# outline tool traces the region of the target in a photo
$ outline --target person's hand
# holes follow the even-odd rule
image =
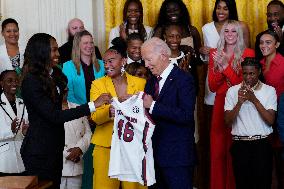
[[[242,86],[238,91],[238,101],[241,105],[242,104],[247,100],[246,93],[247,92],[246,88]]]
[[[109,109],[109,116],[112,120],[115,116],[115,108],[111,105]]]
[[[25,136],[27,132],[29,125],[29,123],[24,120],[26,119],[23,119],[22,128],[22,134]]]
[[[223,51],[220,53],[218,53],[217,51],[213,53],[213,59],[216,64],[216,69],[221,72],[226,69],[228,65],[228,61],[229,59],[224,51]]]
[[[179,68],[185,71],[185,72],[189,72],[190,70],[190,60],[192,55],[190,54],[192,53],[187,53],[183,58],[180,63],[179,66]]]
[[[204,46],[199,49],[200,54],[207,55],[209,55],[210,49],[210,47]]]
[[[282,41],[283,35],[283,33],[282,28],[277,24],[279,23],[272,23],[273,28],[275,32],[278,36],[280,41]]]
[[[74,147],[69,149],[68,148],[67,152],[70,152],[68,156],[67,155],[66,159],[74,162],[75,163],[79,162],[80,161],[80,157],[83,153],[81,149],[78,147]]]
[[[246,94],[245,94],[248,101],[252,102],[254,105],[258,100],[255,95],[253,90],[248,86],[246,86]]]
[[[112,98],[110,94],[108,93],[104,93],[100,95],[94,102],[96,108],[102,106],[104,104],[110,104],[111,102],[111,98]]]
[[[12,121],[11,125],[11,129],[14,134],[17,130],[18,124],[18,118],[16,118]]]
[[[143,104],[144,108],[150,108],[152,104],[153,100],[152,96],[147,94],[146,94],[143,99]]]
[[[119,27],[119,33],[121,38],[125,40],[127,39],[126,28],[126,27],[123,22]]]
[[[134,95],[128,94],[120,97],[118,97],[119,102],[122,102],[133,96]]]

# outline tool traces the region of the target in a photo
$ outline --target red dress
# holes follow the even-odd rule
[[[234,189],[235,187],[230,149],[232,141],[231,131],[231,127],[225,125],[224,120],[224,106],[226,93],[229,87],[241,83],[242,79],[242,75],[241,68],[237,74],[233,69],[231,65],[233,61],[233,56],[229,61],[229,65],[222,73],[214,70],[213,52],[217,51],[213,48],[210,52],[209,61],[209,72],[208,77],[209,87],[212,92],[216,92],[215,102],[214,103],[212,119],[210,135],[210,156],[211,160],[210,181],[210,189]],[[254,57],[254,50],[246,48],[243,53],[242,58],[249,57]]]

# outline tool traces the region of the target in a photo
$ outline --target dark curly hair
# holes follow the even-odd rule
[[[159,14],[157,23],[155,28],[154,31],[158,28],[162,28],[167,25],[171,23],[169,19],[168,20],[167,9],[168,4],[172,3],[177,4],[180,9],[180,19],[178,23],[178,24],[182,26],[188,31],[189,31],[188,27],[191,26],[190,18],[189,13],[187,9],[185,4],[184,4],[182,0],[165,0],[162,4]]]
[[[111,51],[111,50],[115,51],[123,57],[123,58],[127,58],[127,45],[125,41],[120,37],[117,37],[113,39],[112,42],[111,42],[113,46],[112,46],[106,51]]]
[[[212,14],[213,20],[213,21],[218,22],[218,17],[217,19],[216,11],[217,7],[220,2],[225,2],[227,7],[228,7],[229,13],[229,18],[227,19],[231,20],[235,20],[238,21],[238,16],[236,4],[235,0],[216,0],[215,3],[214,9]]]
[[[55,101],[55,84],[53,80],[50,76],[51,58],[50,60],[51,54],[51,39],[55,40],[55,38],[48,34],[44,33],[37,33],[32,36],[29,40],[26,47],[24,55],[24,66],[25,72],[23,72],[23,79],[29,74],[35,75],[39,77],[39,79],[43,84],[43,88],[46,93],[51,99]]]
[[[133,3],[137,4],[138,8],[140,12],[140,17],[138,21],[138,32],[144,40],[145,39],[147,38],[147,34],[145,28],[143,24],[143,8],[142,4],[140,0],[127,0],[124,5],[123,14],[123,20],[125,24],[126,22],[126,32],[127,36],[129,35],[128,31],[129,27],[129,25],[127,21],[127,11],[130,4]]]

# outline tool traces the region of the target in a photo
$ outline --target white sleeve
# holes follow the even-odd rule
[[[231,111],[229,110],[233,110],[234,106],[235,106],[234,102],[233,98],[234,100],[234,90],[231,89],[233,88],[229,88],[226,94],[225,101],[224,109],[225,111],[227,110]]]
[[[82,117],[81,120],[82,118],[82,123],[84,126],[85,132],[81,139],[77,142],[75,146],[80,148],[82,150],[83,154],[87,151],[89,147],[92,134],[89,124],[87,117]]]
[[[264,106],[266,110],[273,109],[271,110],[277,111],[277,97],[275,88],[272,87],[268,89],[271,89],[266,91],[269,93],[265,93],[267,94],[266,98],[267,96],[267,101],[265,102],[267,102]],[[268,92],[269,90],[270,92]]]

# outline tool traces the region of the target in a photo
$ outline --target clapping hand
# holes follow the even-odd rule
[[[208,47],[204,46],[200,48],[199,51],[201,54],[205,55],[209,55],[210,49],[210,47]]]
[[[125,40],[126,40],[127,36],[126,31],[126,27],[124,23],[123,23],[118,27],[120,28],[119,33],[120,33],[120,37]]]
[[[224,51],[223,51],[220,53],[218,53],[217,51],[213,53],[213,59],[215,63],[215,67],[217,70],[217,71],[221,72],[226,69],[228,65],[228,61],[229,59]]]
[[[239,102],[243,103],[243,102],[247,100],[253,103],[255,103],[257,99],[255,95],[253,90],[248,86],[246,85],[244,85],[239,89],[238,94],[238,98]]]
[[[276,23],[272,23],[273,28],[275,32],[278,36],[280,40],[281,42],[283,37],[283,32],[281,27],[279,26],[277,22]]]
[[[25,135],[26,135],[29,125],[30,124],[26,121],[24,120],[26,119],[23,119],[22,128],[22,134]]]
[[[100,95],[94,102],[96,108],[102,106],[104,104],[110,104],[111,102],[111,98],[112,98],[110,94],[108,93],[104,93]]]
[[[242,104],[244,102],[247,100],[246,93],[247,92],[246,87],[242,86],[238,91],[238,102]]]
[[[191,71],[190,70],[190,61],[192,54],[191,53],[187,53],[181,61],[179,65],[179,68],[187,72]]]
[[[257,100],[256,96],[255,96],[254,92],[251,87],[247,86],[246,87],[246,94],[245,94],[248,101],[252,102],[254,104]]]
[[[11,125],[11,129],[14,134],[17,130],[18,124],[18,118],[16,118],[12,121]]]

